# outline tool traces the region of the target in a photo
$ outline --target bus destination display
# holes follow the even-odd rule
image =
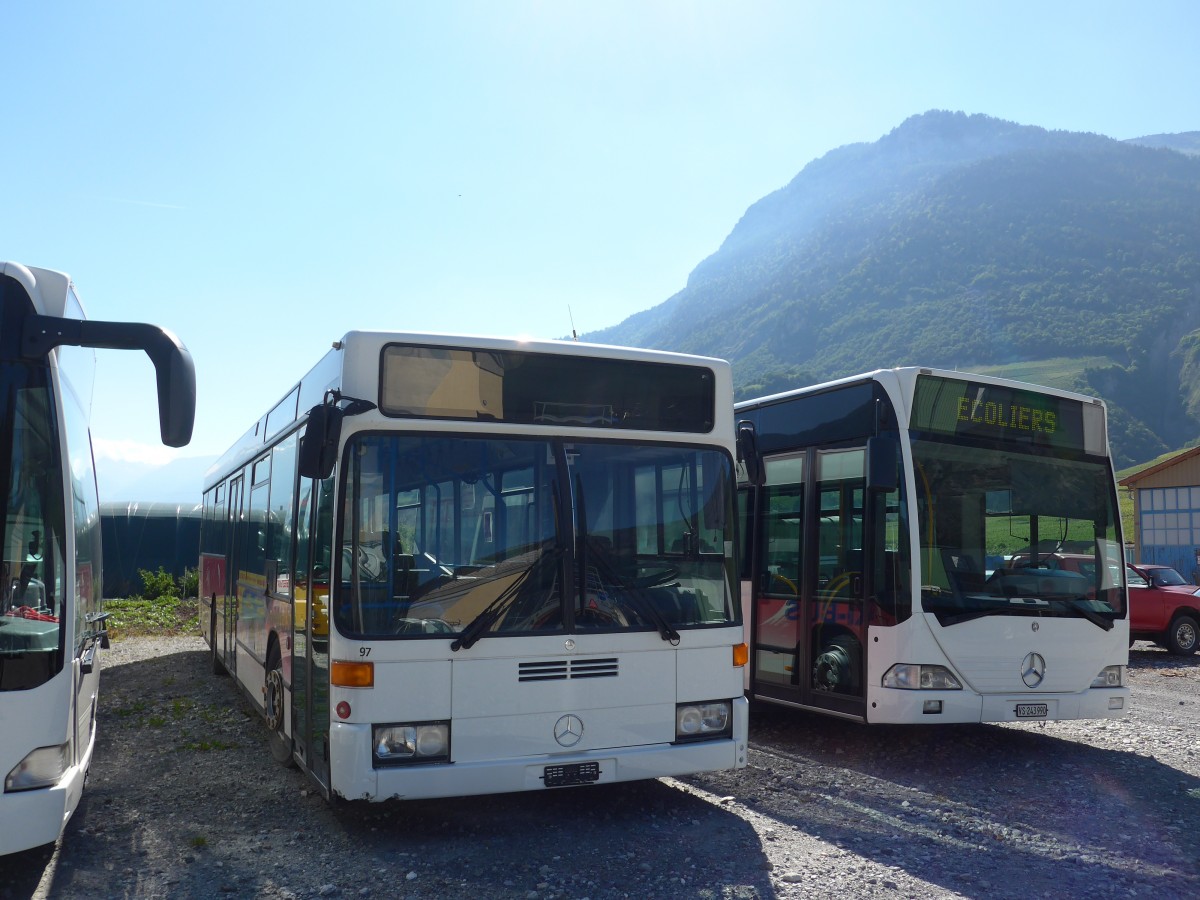
[[[911,424],[914,430],[946,435],[974,437],[997,441],[1039,445],[1085,451],[1084,405],[1078,401],[1009,387],[934,376],[922,376],[917,379]]]

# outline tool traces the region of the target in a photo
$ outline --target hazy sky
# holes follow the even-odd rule
[[[6,45],[0,56],[6,138],[0,145],[5,182],[0,257],[71,273],[91,318],[152,321],[176,331],[196,358],[199,395],[196,435],[183,455],[220,454],[346,331],[362,328],[556,337],[599,329],[661,302],[684,286],[689,271],[719,245],[751,203],[790,181],[808,162],[841,145],[878,139],[910,116],[932,109],[962,110],[1053,129],[1095,132],[1118,138],[1200,129],[1200,5],[1192,0],[1119,2],[797,2],[266,2],[259,0],[9,2],[2,17]],[[158,445],[152,369],[144,355],[102,351],[93,425],[98,457]]]

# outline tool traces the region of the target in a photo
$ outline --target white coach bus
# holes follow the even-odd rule
[[[350,332],[217,462],[206,477],[201,540],[201,619],[217,672],[228,671],[263,712],[276,759],[308,771],[328,798],[377,800],[483,794],[634,780],[745,766],[748,704],[743,695],[744,647],[734,565],[733,409],[730,368],[720,360],[565,342]]]
[[[1123,716],[1130,693],[1125,681],[1129,642],[1121,532],[1102,401],[1090,397],[1001,379],[928,369],[890,369],[738,404],[736,414],[745,461],[740,507],[744,522],[743,597],[751,654],[747,685],[754,698],[873,723],[1002,722]]]
[[[4,525],[2,575],[0,583],[0,773],[5,777],[0,802],[0,853],[10,853],[55,842],[78,804],[93,751],[100,665],[97,650],[107,642],[100,604],[102,583],[99,515],[89,424],[96,354],[87,348],[138,349],[148,352],[158,373],[160,431],[164,444],[181,447],[190,441],[195,407],[195,378],[191,356],[172,334],[149,324],[88,321],[69,278],[62,273],[0,262],[0,506]]]

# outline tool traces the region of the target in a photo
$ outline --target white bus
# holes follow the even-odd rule
[[[40,846],[56,841],[79,802],[93,749],[99,672],[98,647],[108,645],[100,599],[102,582],[99,513],[89,429],[95,354],[87,348],[145,349],[157,368],[161,440],[171,446],[183,446],[190,440],[195,406],[195,379],[191,357],[174,336],[152,325],[87,321],[70,279],[62,273],[6,262],[0,264],[0,503],[4,527],[0,614],[0,773],[5,778],[0,801],[0,855]]]
[[[1098,399],[1012,381],[922,368],[880,371],[736,405],[743,460],[739,506],[745,536],[742,591],[751,653],[747,687],[754,698],[871,723],[1001,722],[1123,716],[1130,696],[1125,680],[1129,642],[1121,530],[1107,441],[1105,405]]]
[[[228,671],[264,713],[274,757],[307,770],[328,799],[433,798],[625,781],[745,766],[747,735],[743,636],[734,565],[735,490],[731,376],[727,363],[712,359],[564,342],[350,332],[235,444],[206,475],[201,536],[201,622],[212,651],[214,672]]]

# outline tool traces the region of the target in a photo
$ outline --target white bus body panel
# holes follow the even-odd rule
[[[48,682],[34,689],[5,693],[0,724],[0,777],[5,777],[34,749],[72,743],[71,763],[57,784],[50,787],[0,795],[0,855],[26,850],[56,841],[80,800],[94,745],[94,722],[78,723],[71,717],[61,715],[47,716],[46,710],[76,710],[76,703],[71,695],[78,664],[76,660]],[[81,683],[81,696],[93,697],[98,666]],[[70,732],[78,725],[79,740]]]
[[[332,688],[330,706],[346,701],[353,711],[348,721],[334,721],[330,729],[331,791],[349,799],[432,798],[542,789],[545,765],[600,762],[599,784],[744,767],[748,737],[748,704],[742,693],[742,671],[732,665],[729,629],[683,633],[680,648],[673,648],[654,633],[488,638],[446,660],[444,641],[372,644],[371,657],[377,657],[373,689]],[[372,724],[451,720],[451,764],[373,767]],[[733,700],[733,738],[674,745],[676,703],[711,700]],[[612,659],[610,676],[521,681],[521,663],[571,662]],[[567,713],[579,717],[584,730],[578,744],[566,749],[554,740],[555,724]],[[574,651],[564,649],[568,639],[575,643]],[[357,658],[355,651],[340,658]]]
[[[1128,647],[1128,620],[1117,620],[1109,632],[1083,619],[990,616],[942,628],[932,614],[915,613],[907,622],[891,627],[869,629],[867,722],[929,724],[1117,718],[1127,714],[1130,688],[1093,688],[1089,686],[1105,666],[1126,666]],[[892,662],[944,665],[963,683],[963,690],[904,690],[882,687],[882,680]],[[1037,653],[1046,661],[1044,681],[1032,690],[1022,681],[1022,665],[1028,653]],[[1047,704],[1046,716],[1018,719],[1016,704]],[[923,711],[926,700],[942,702],[941,714],[928,714]]]

